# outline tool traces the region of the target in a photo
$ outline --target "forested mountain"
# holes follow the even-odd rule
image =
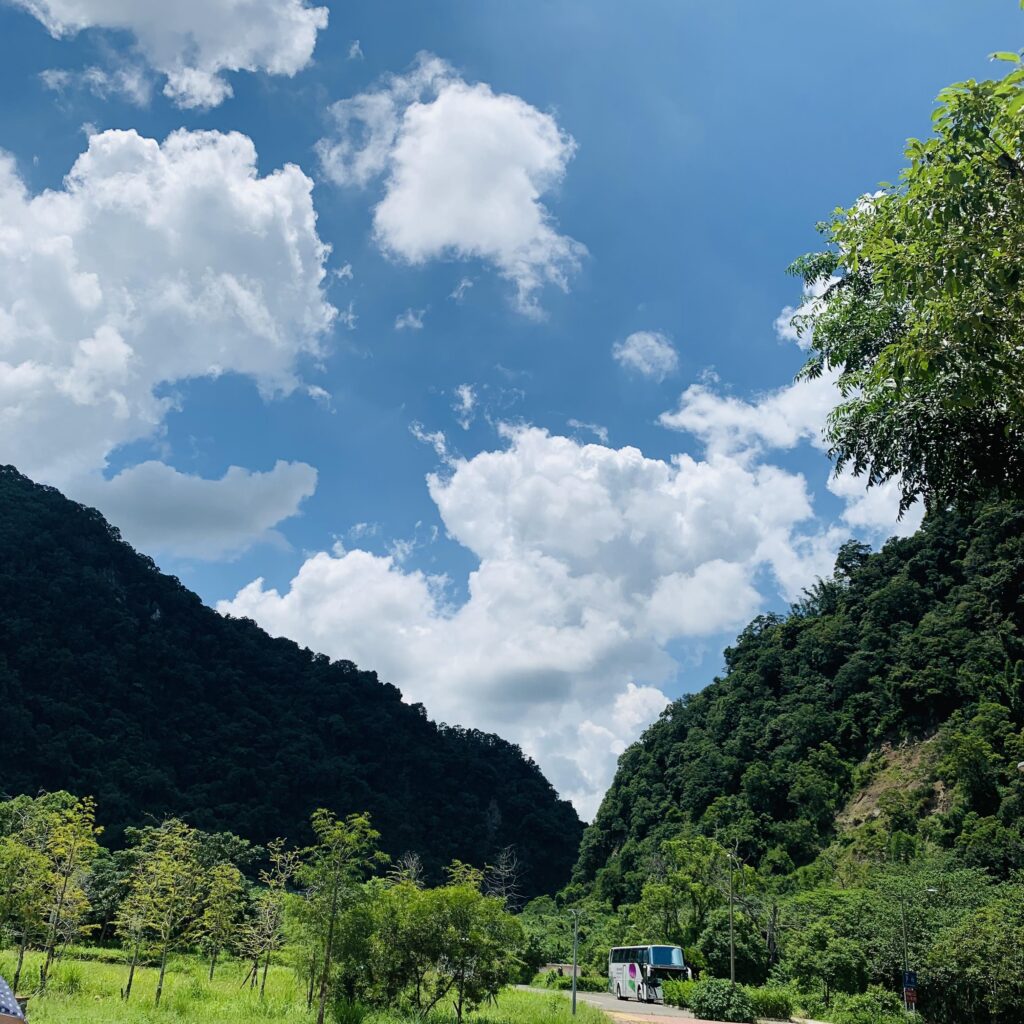
[[[7,795],[61,789],[95,797],[110,838],[155,816],[176,815],[205,830],[230,830],[259,843],[281,835],[296,843],[306,840],[310,811],[325,806],[339,813],[369,811],[389,853],[418,852],[431,875],[454,858],[481,866],[514,843],[521,863],[523,895],[552,891],[567,880],[583,828],[570,804],[560,799],[534,763],[498,736],[432,724],[422,706],[403,703],[399,691],[368,672],[269,636],[250,621],[224,618],[126,544],[101,515],[3,466],[0,470],[0,700],[3,710],[0,787]]]
[[[878,554],[852,542],[841,550],[834,578],[820,583],[788,614],[757,617],[725,653],[726,673],[703,691],[680,699],[621,757],[615,781],[584,838],[574,880],[614,903],[636,901],[661,841],[688,827],[735,848],[746,862],[781,875],[811,863],[828,843],[882,843],[874,857],[905,862],[919,845],[949,849],[956,863],[1002,877],[1024,865],[1020,810],[1024,798],[1022,676],[1024,608],[1024,506],[1000,502],[962,513],[931,514],[916,536],[889,541]],[[855,792],[863,812],[843,807]]]

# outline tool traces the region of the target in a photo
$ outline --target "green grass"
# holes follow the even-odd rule
[[[32,995],[29,1004],[30,1024],[193,1024],[239,1024],[262,1021],[283,1024],[311,1024],[316,1015],[305,1010],[305,991],[290,969],[274,966],[269,972],[265,1001],[241,986],[248,967],[235,960],[219,965],[212,985],[207,980],[207,966],[195,957],[175,957],[170,960],[160,1008],[153,1007],[157,975],[156,968],[137,968],[130,1001],[126,1005],[119,996],[127,977],[127,967],[113,953],[108,960],[67,958],[54,965],[46,996]],[[500,994],[496,1003],[481,1008],[469,1018],[476,1024],[571,1024],[570,1004],[564,995],[527,993],[511,989]],[[410,1018],[386,1012],[367,1013],[360,1024],[412,1024]],[[608,1024],[608,1018],[592,1007],[579,1004],[576,1024]],[[29,980],[37,979],[41,956],[29,953],[23,973],[22,990],[31,991]],[[16,960],[9,951],[0,955],[0,974],[11,981]],[[454,1017],[445,1009],[421,1024],[448,1024]]]
[[[510,989],[500,994],[496,1003],[487,1005],[469,1015],[467,1019],[475,1024],[571,1024],[609,1024],[609,1019],[601,1011],[582,1003],[578,1003],[576,1017],[572,1018],[570,1000],[558,993],[541,994]],[[362,1024],[413,1024],[413,1019],[400,1014],[383,1012],[370,1014]],[[427,1024],[450,1024],[454,1019],[453,1014],[443,1011],[431,1016]]]
[[[239,988],[247,970],[239,961],[220,964],[212,984],[207,981],[207,968],[196,958],[181,957],[170,960],[160,1007],[153,1007],[158,971],[148,967],[137,969],[130,1001],[126,1005],[119,996],[127,978],[127,965],[65,958],[54,966],[46,996],[31,995],[29,1005],[30,1024],[185,1024],[241,1024],[248,1021],[280,1022],[284,1024],[307,1024],[313,1017],[306,1012],[304,993],[290,969],[272,966],[268,977],[266,998],[262,1004],[248,989]],[[29,954],[26,961],[21,989],[31,991],[30,981],[37,979],[41,956]],[[0,956],[0,973],[9,980],[13,977],[15,960],[9,953]]]

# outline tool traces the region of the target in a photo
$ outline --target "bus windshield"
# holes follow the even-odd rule
[[[651,964],[655,966],[665,966],[684,967],[682,951],[679,947],[673,946],[650,946],[651,960]]]

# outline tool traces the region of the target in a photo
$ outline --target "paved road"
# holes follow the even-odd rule
[[[667,1020],[686,1021],[695,1021],[693,1014],[688,1010],[661,1004],[640,1003],[634,1000],[618,1000],[614,995],[606,993],[578,993],[577,998],[603,1010],[616,1020],[625,1024],[656,1022],[663,1022]]]
[[[617,1024],[665,1024],[669,1021],[686,1021],[692,1024],[724,1024],[721,1022],[699,1020],[688,1010],[664,1005],[640,1003],[634,1000],[619,1001],[614,995],[604,993],[577,993],[577,1000],[601,1009]],[[526,990],[541,993],[548,993],[552,990],[517,986]],[[802,1024],[820,1024],[820,1022],[807,1020]],[[571,993],[562,993],[568,998]]]
[[[613,995],[605,993],[587,993],[579,992],[577,996],[578,1001],[594,1006],[604,1011],[619,1024],[662,1024],[669,1020],[695,1022],[693,1014],[688,1010],[657,1004],[640,1003],[634,1000],[620,1001]],[[544,989],[530,989],[537,992],[549,992]],[[704,1024],[714,1024],[714,1022],[704,1022]],[[570,993],[563,993],[568,997]]]

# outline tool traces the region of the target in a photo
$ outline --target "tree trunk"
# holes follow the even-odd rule
[[[465,981],[464,974],[460,973],[457,992],[457,1002],[455,1006],[457,1024],[462,1024],[463,1014],[463,1008]]]
[[[271,953],[268,949],[264,963],[261,981],[260,985],[259,998],[261,1002],[263,1001],[265,989],[271,954]]]
[[[63,876],[62,885],[58,901],[52,912],[47,941],[46,956],[45,963],[40,972],[40,990],[45,992],[46,982],[54,957],[56,942],[56,935],[60,917],[66,897],[69,884],[75,861],[71,859],[70,866]]]
[[[129,999],[131,991],[138,958],[139,948],[139,944],[137,941],[134,946],[127,983],[125,988],[122,993],[122,998],[126,1001]]]
[[[162,952],[158,982],[155,997],[155,1006],[159,1006],[163,988],[168,952],[167,946],[165,945]]]
[[[212,982],[217,958],[218,957],[219,949],[215,948],[212,953],[210,963],[209,976],[208,980]]]
[[[249,986],[251,990],[255,988],[259,977],[259,954],[257,953],[254,958],[249,977]]]
[[[340,883],[340,879],[335,878],[332,893],[332,898],[323,969],[321,980],[317,1020],[316,1024],[324,1024],[333,942]]]
[[[28,943],[28,929],[24,928],[22,932],[22,937],[19,946],[19,951],[17,965],[13,980],[12,989],[16,995],[19,986],[24,962],[24,958]]]
[[[316,957],[315,954],[311,959],[309,982],[307,989],[307,1011],[311,1010],[315,991],[316,971]]]

